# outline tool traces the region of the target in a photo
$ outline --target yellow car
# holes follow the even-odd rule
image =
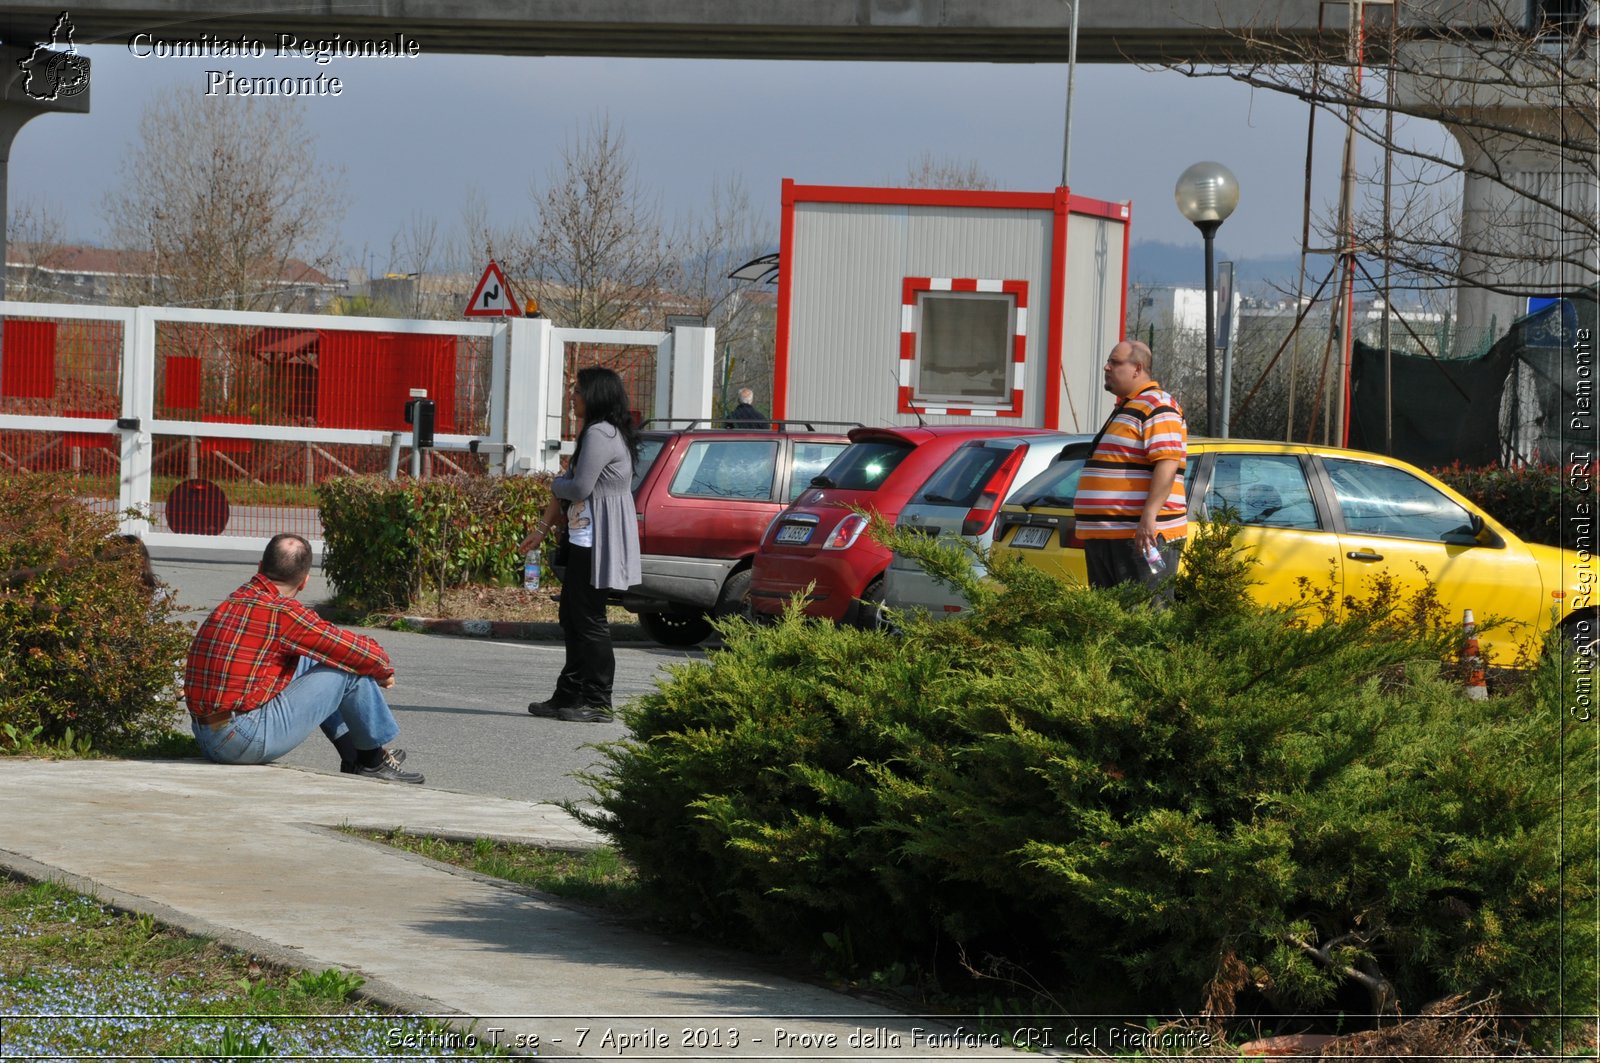
[[[1524,645],[1534,650],[1555,617],[1566,638],[1587,648],[1595,642],[1597,574],[1594,556],[1524,542],[1449,487],[1405,462],[1379,455],[1320,446],[1251,441],[1191,439],[1185,480],[1191,522],[1231,507],[1241,525],[1237,541],[1259,558],[1254,594],[1263,604],[1296,605],[1305,602],[1298,580],[1304,576],[1313,590],[1332,589],[1337,609],[1346,595],[1359,598],[1370,592],[1372,576],[1386,571],[1405,594],[1422,588],[1423,573],[1434,582],[1442,605],[1457,619],[1470,607],[1481,624],[1493,615],[1508,622],[1480,634],[1481,651],[1492,664],[1511,665]],[[996,520],[995,551],[1015,554],[1038,568],[1081,582],[1087,581],[1082,543],[1075,535],[1071,504],[1081,463],[1047,471],[1014,493]]]

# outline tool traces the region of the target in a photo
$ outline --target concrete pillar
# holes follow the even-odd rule
[[[511,318],[509,322],[509,335],[505,442],[513,448],[508,473],[556,472],[559,466],[564,392],[559,348],[553,341],[553,326],[547,318]]]
[[[61,75],[63,62],[69,58],[67,54],[5,44],[0,49],[0,282],[6,277],[7,230],[9,217],[8,184],[9,156],[14,137],[26,122],[44,113],[89,113],[89,59],[74,53],[70,56],[72,81],[65,91],[51,79]],[[48,35],[49,26],[41,25],[41,35]],[[36,59],[25,70],[22,64]]]
[[[1407,45],[1406,73],[1397,80],[1398,96],[1405,109],[1439,120],[1458,142],[1463,156],[1463,182],[1457,266],[1463,283],[1458,293],[1453,355],[1478,353],[1503,335],[1512,321],[1526,312],[1527,297],[1560,295],[1594,285],[1600,276],[1592,242],[1596,228],[1597,182],[1593,126],[1570,118],[1575,107],[1592,116],[1598,103],[1591,64],[1585,73],[1583,58],[1568,58],[1569,40],[1557,39],[1519,42],[1520,51],[1466,48],[1452,44]]]
[[[675,327],[671,338],[672,354],[670,410],[668,416],[675,419],[683,418],[706,419],[712,418],[714,370],[715,329],[694,327]]]
[[[153,530],[150,519],[153,472],[153,437],[151,431],[154,409],[155,354],[156,332],[154,310],[140,306],[132,311],[130,320],[123,324],[122,391],[119,419],[127,426],[120,430],[120,464],[119,509],[124,513],[119,525],[122,532],[143,537]]]

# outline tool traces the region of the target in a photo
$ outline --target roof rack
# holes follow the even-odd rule
[[[679,426],[691,430],[702,428],[744,429],[757,431],[778,430],[792,426],[804,427],[807,431],[816,431],[818,425],[837,427],[864,427],[861,423],[852,421],[773,419],[748,420],[729,418],[653,418],[642,423],[639,428]]]

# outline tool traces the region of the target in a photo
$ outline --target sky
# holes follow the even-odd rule
[[[145,106],[166,93],[204,94],[210,70],[234,70],[240,77],[325,75],[341,79],[341,95],[264,103],[300,107],[329,173],[342,170],[350,198],[341,233],[347,266],[384,251],[414,215],[437,219],[442,234],[459,228],[462,203],[475,195],[487,204],[493,225],[510,228],[530,222],[536,210],[531,189],[547,177],[564,143],[601,116],[622,132],[640,173],[668,219],[706,210],[713,183],[737,176],[776,230],[782,178],[808,184],[899,185],[921,155],[976,165],[1006,191],[1049,191],[1061,178],[1066,66],[1051,65],[535,58],[430,54],[423,39],[421,55],[411,59],[337,58],[321,67],[306,59],[136,57],[125,44],[84,47],[93,64],[89,115],[43,115],[22,128],[11,151],[10,204],[35,203],[56,213],[70,241],[99,242],[105,238],[104,198],[114,186]],[[1293,254],[1300,235],[1307,117],[1304,105],[1220,79],[1195,80],[1126,65],[1079,66],[1074,87],[1070,186],[1078,193],[1106,200],[1132,200],[1133,240],[1194,245],[1199,282],[1201,239],[1173,204],[1175,179],[1193,161],[1219,160],[1237,175],[1241,204],[1216,237],[1219,258]],[[1336,192],[1341,133],[1326,115],[1319,116],[1314,204],[1325,204]],[[242,102],[218,95],[219,107]]]

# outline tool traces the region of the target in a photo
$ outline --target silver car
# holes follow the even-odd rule
[[[992,544],[996,514],[1019,488],[1059,461],[1074,461],[1080,465],[1086,460],[1093,439],[1091,435],[1055,433],[973,440],[958,448],[921,486],[902,509],[895,526],[898,530],[963,540],[985,551]],[[901,610],[923,609],[937,618],[961,611],[968,604],[958,590],[926,573],[917,562],[896,551],[884,578],[884,607]],[[974,561],[978,574],[982,574],[981,562]]]

